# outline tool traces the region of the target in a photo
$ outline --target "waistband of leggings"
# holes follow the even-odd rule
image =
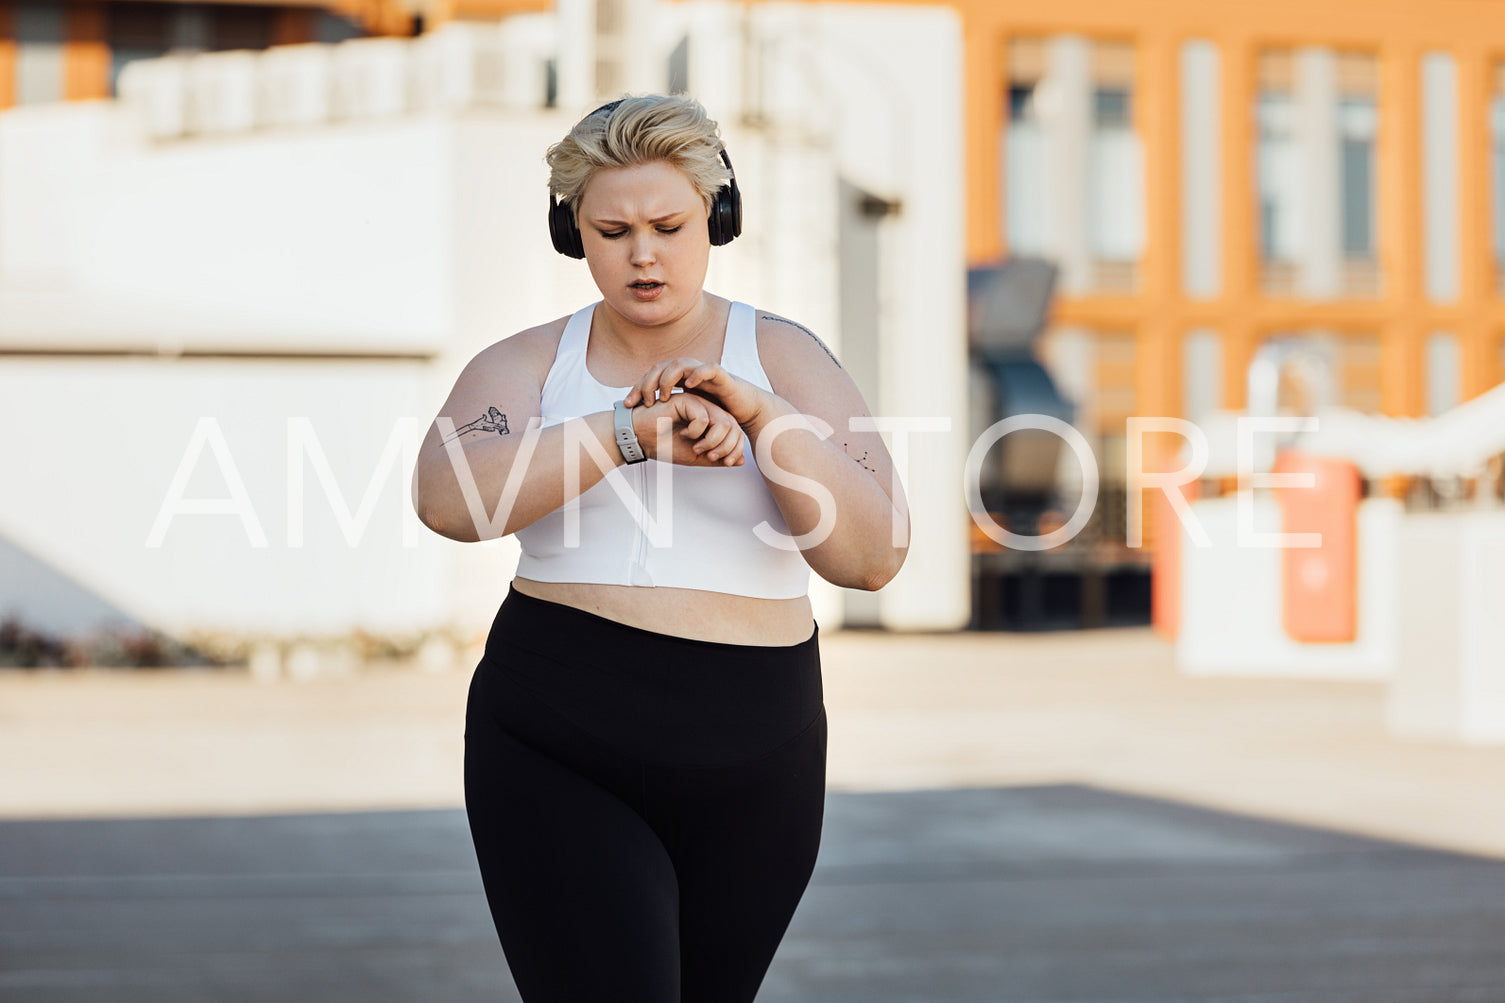
[[[626,624],[574,607],[530,596],[510,587],[493,624],[493,637],[499,627],[511,627],[528,634],[569,640],[571,644],[586,648],[617,645],[630,650],[648,648],[667,652],[680,651],[687,655],[756,660],[798,661],[818,652],[818,626],[812,620],[812,632],[806,640],[790,645],[758,645],[711,641],[658,632]]]

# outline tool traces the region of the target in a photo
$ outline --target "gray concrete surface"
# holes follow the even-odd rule
[[[1499,1003],[1505,996],[1505,862],[1290,826],[1073,785],[831,794],[822,858],[759,997],[761,1003],[1181,1003],[1340,1003]],[[463,811],[433,810],[281,816],[0,822],[0,999],[41,1003],[217,1001],[509,1001],[517,998],[479,888]]]
[[[822,642],[831,740],[826,835],[814,879],[764,985],[761,1003],[1505,1003],[1505,749],[1398,741],[1384,731],[1384,684],[1267,679],[1186,679],[1174,669],[1169,646],[1143,630],[1083,634],[931,637],[835,634]],[[459,794],[468,655],[446,673],[383,668],[300,682],[259,683],[243,673],[0,672],[0,1001],[444,1001],[516,999],[482,896]]]

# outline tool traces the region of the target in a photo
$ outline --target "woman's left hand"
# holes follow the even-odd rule
[[[757,419],[764,406],[764,390],[728,372],[719,365],[686,357],[671,360],[654,365],[637,384],[627,391],[625,402],[629,408],[642,403],[650,405],[657,400],[666,400],[674,387],[679,386],[712,399],[744,427]]]

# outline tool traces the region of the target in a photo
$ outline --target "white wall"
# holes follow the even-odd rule
[[[64,106],[13,110],[0,118],[0,345],[210,351],[435,353],[483,327],[494,341],[498,319],[515,329],[564,312],[547,302],[553,288],[584,295],[588,282],[571,281],[577,269],[551,252],[543,225],[546,173],[541,150],[569,125],[562,115],[443,117],[328,126],[317,131],[264,133],[163,144],[106,146],[97,135],[122,125],[107,106]],[[7,170],[13,164],[47,163],[58,140],[67,148],[92,151],[59,182],[43,171]],[[62,233],[48,238],[50,221],[62,218]]]
[[[1198,548],[1183,524],[1181,536],[1181,614],[1176,646],[1177,665],[1188,674],[1345,679],[1388,679],[1395,670],[1397,655],[1396,620],[1401,587],[1395,540],[1405,513],[1394,499],[1367,499],[1359,504],[1357,519],[1357,622],[1355,639],[1351,643],[1308,644],[1295,641],[1285,632],[1282,620],[1282,549],[1239,544],[1239,494],[1191,502],[1191,510],[1205,529],[1212,545]],[[1282,531],[1279,503],[1266,492],[1258,492],[1252,498],[1252,534],[1276,534]]]
[[[1477,511],[1410,513],[1402,527],[1397,540],[1402,580],[1412,585],[1398,611],[1399,660],[1397,673],[1387,694],[1386,717],[1390,731],[1405,738],[1428,741],[1460,741],[1473,744],[1505,744],[1505,622],[1499,614],[1505,607],[1505,512]]]
[[[961,32],[959,18],[950,9],[844,4],[763,4],[752,12],[761,31],[778,39],[765,45],[761,114],[775,122],[802,125],[806,133],[829,134],[836,175],[900,206],[878,224],[877,331],[818,328],[838,331],[832,345],[843,357],[875,351],[878,385],[866,394],[874,415],[897,419],[927,419],[949,423],[950,432],[912,432],[902,448],[898,432],[885,435],[897,461],[901,449],[907,454],[903,477],[911,507],[912,545],[903,571],[879,595],[879,620],[894,628],[943,629],[962,627],[970,617],[970,564],[961,473],[968,445],[962,132]],[[835,216],[807,193],[783,205],[784,225],[769,228],[772,257],[791,263],[792,238],[806,246],[821,269],[818,287],[805,265],[791,269],[805,294],[827,314],[836,307]],[[820,199],[834,198],[837,192],[822,185]],[[774,133],[782,144],[789,126]]]
[[[303,69],[341,65],[374,87],[369,102],[297,92],[312,117],[293,127],[256,102],[230,115],[231,99],[267,90],[245,74],[286,73],[286,61],[219,61],[211,74],[137,72],[143,106],[100,103],[17,109],[0,116],[0,470],[0,605],[63,630],[113,616],[169,629],[325,634],[357,626],[385,633],[454,624],[484,626],[514,569],[516,544],[454,545],[422,530],[404,542],[408,463],[395,464],[376,488],[365,535],[350,545],[307,461],[305,543],[288,543],[288,418],[307,418],[349,507],[357,506],[392,432],[405,419],[419,435],[467,359],[498,338],[569,312],[598,296],[585,265],[552,253],[546,232],[544,151],[586,107],[534,108],[474,86],[406,92],[424,79],[401,44],[362,48],[359,60],[300,46]],[[652,22],[664,54],[689,32],[691,86],[728,97],[720,117],[748,200],[744,237],[714,252],[708,289],[798,318],[831,342],[879,354],[876,415],[950,417],[954,431],[914,438],[907,477],[916,530],[908,566],[881,596],[882,622],[907,629],[960,627],[968,618],[968,565],[960,468],[965,446],[960,25],[950,11],[886,7],[764,5],[753,19],[724,3],[690,4]],[[840,328],[836,179],[851,176],[903,207],[882,223],[878,331]],[[179,514],[156,548],[145,544],[200,418],[214,418],[266,543],[256,546],[238,514]],[[200,454],[185,496],[226,499],[232,493],[213,449]],[[525,33],[497,34],[527,66],[539,63],[537,18]],[[211,77],[226,105],[211,114],[183,81]],[[844,608],[836,589],[816,588],[821,623],[837,626]],[[318,88],[339,78],[310,71],[296,86]],[[575,78],[561,81],[561,96],[587,93]],[[439,52],[427,38],[412,53]]]
[[[0,361],[0,467],[9,475],[0,502],[0,537],[98,599],[60,609],[31,589],[49,578],[32,572],[26,581],[7,580],[0,561],[0,611],[57,631],[84,630],[110,620],[135,621],[171,631],[210,630],[259,634],[333,634],[354,627],[392,635],[447,623],[476,625],[500,596],[467,595],[448,565],[459,546],[418,526],[407,501],[411,451],[431,416],[419,361],[11,358]],[[308,448],[292,452],[303,472],[302,505],[289,489],[289,419],[304,419],[333,479],[340,506],[355,517],[369,491],[371,507],[363,530],[351,521],[348,540]],[[244,499],[235,512],[195,513],[182,503],[151,540],[180,469],[187,477],[176,499]],[[499,556],[492,586],[502,589],[512,566]],[[393,450],[380,480],[374,480],[394,433]],[[301,517],[302,541],[290,540],[289,528]],[[189,447],[200,429],[200,448]]]

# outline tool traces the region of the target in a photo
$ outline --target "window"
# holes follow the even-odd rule
[[[1125,86],[1097,87],[1093,93],[1093,114],[1095,126],[1100,129],[1125,128],[1131,127],[1131,91]]]
[[[1008,115],[1002,146],[1004,234],[1011,253],[1022,255],[1048,256],[1053,249],[1049,207],[1051,198],[1050,173],[1047,168],[1046,134],[1036,99],[1046,70],[1046,47],[1044,39],[1013,39],[1008,48],[1008,67],[1011,80],[1004,96]]]
[[[1336,55],[1337,107],[1339,239],[1343,264],[1339,292],[1351,296],[1373,297],[1380,293],[1376,230],[1376,141],[1378,129],[1378,69],[1375,57],[1362,53],[1340,53]]]
[[[1142,238],[1142,195],[1138,141],[1133,131],[1130,115],[1131,92],[1125,87],[1095,87],[1093,94],[1093,128],[1089,150],[1089,248],[1093,258],[1100,266],[1110,263],[1134,263],[1138,259]],[[1132,271],[1121,281],[1112,281],[1100,268],[1095,287],[1132,285]]]
[[[1297,50],[1269,50],[1260,54],[1258,65],[1256,168],[1262,287],[1269,293],[1322,298],[1379,294],[1376,210],[1376,141],[1378,125],[1377,68],[1373,56],[1308,47]]]
[[[1009,113],[1001,147],[1004,230],[1008,246],[1014,253],[1051,257],[1062,264],[1062,288],[1072,292],[1122,293],[1134,290],[1144,241],[1142,149],[1133,125],[1134,50],[1131,44],[1070,35],[1010,39],[1006,60],[1009,82],[1000,99]]]
[[[1341,194],[1341,236],[1344,255],[1347,259],[1372,260],[1375,256],[1374,221],[1374,143],[1377,115],[1374,98],[1349,96],[1341,99],[1339,107]]]
[[[1091,121],[1087,152],[1087,248],[1092,264],[1091,288],[1100,292],[1131,292],[1137,284],[1137,269],[1144,242],[1142,150],[1133,123],[1134,49],[1129,43],[1098,41],[1092,44],[1090,111]]]
[[[1011,123],[1034,121],[1036,117],[1036,112],[1033,104],[1036,88],[1035,83],[1012,83],[1008,89],[1008,116]]]
[[[1258,236],[1264,288],[1271,293],[1290,293],[1295,287],[1297,269],[1302,256],[1303,189],[1300,152],[1295,127],[1294,67],[1290,52],[1264,52],[1259,59],[1259,88],[1256,98],[1256,169],[1258,209]]]

